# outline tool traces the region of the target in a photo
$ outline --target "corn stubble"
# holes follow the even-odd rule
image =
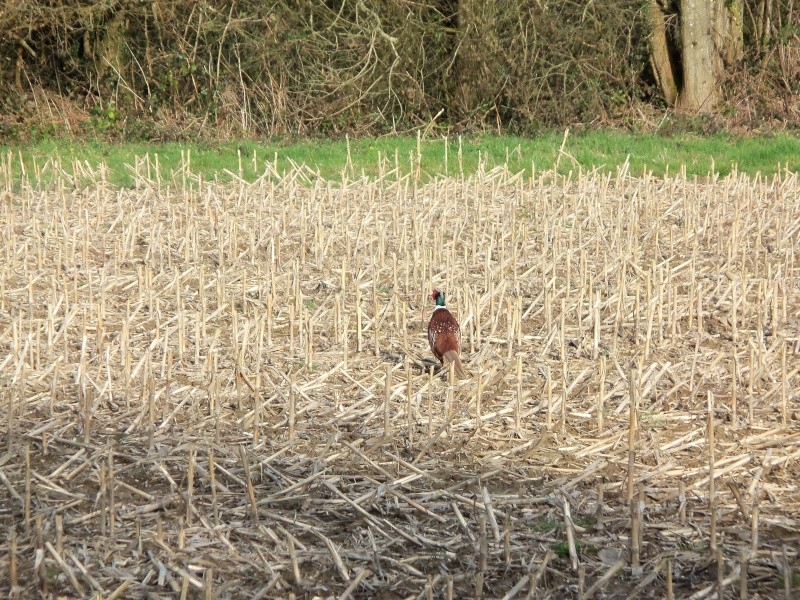
[[[75,163],[80,182],[53,160],[11,178],[14,155],[3,156],[0,168],[0,400],[3,410],[0,504],[2,593],[24,597],[37,593],[118,598],[170,593],[175,597],[368,597],[597,597],[605,590],[663,597],[790,597],[798,569],[800,389],[800,183],[796,174],[695,179],[586,172],[571,176],[513,174],[504,166],[423,181],[418,162],[381,159],[379,178],[368,180],[346,170],[338,182],[326,182],[305,165],[280,174],[270,161],[257,181],[218,183],[194,174],[188,153],[179,172],[163,174],[154,155],[136,159],[134,188],[116,190],[105,183],[105,170]],[[462,383],[432,363],[424,331],[431,287],[444,289],[463,330],[463,360],[476,377]]]

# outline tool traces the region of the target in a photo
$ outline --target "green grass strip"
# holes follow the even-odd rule
[[[39,170],[44,184],[52,180],[52,166],[42,169],[49,160],[60,159],[61,168],[69,174],[73,174],[75,161],[96,171],[103,162],[107,167],[107,180],[115,186],[133,186],[135,158],[150,154],[151,164],[157,154],[162,178],[166,180],[179,171],[183,160],[191,153],[191,171],[208,179],[229,180],[232,173],[251,181],[264,173],[265,161],[275,164],[280,172],[290,171],[293,163],[306,165],[326,179],[339,180],[345,171],[350,178],[360,176],[379,177],[399,167],[398,176],[414,170],[424,179],[439,175],[475,174],[480,162],[487,169],[506,163],[511,171],[539,172],[557,168],[561,174],[595,169],[613,173],[628,160],[630,175],[639,175],[648,170],[657,176],[678,173],[684,166],[688,175],[707,176],[712,170],[723,177],[735,168],[744,173],[769,175],[785,169],[800,170],[800,139],[786,134],[742,138],[726,135],[702,137],[686,135],[667,137],[610,131],[596,131],[568,135],[565,144],[563,132],[551,132],[532,138],[500,136],[451,137],[419,140],[414,137],[392,137],[358,140],[309,140],[290,143],[248,141],[217,143],[109,143],[54,138],[23,146],[0,146],[5,167],[10,162],[14,180],[19,182],[21,158],[29,181],[36,183],[34,173]]]

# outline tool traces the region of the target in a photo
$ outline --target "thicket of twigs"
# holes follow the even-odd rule
[[[656,129],[665,105],[653,81],[649,59],[649,4],[640,0],[492,3],[465,0],[368,2],[346,0],[333,2],[153,0],[146,2],[31,1],[6,3],[0,17],[0,84],[11,93],[0,94],[0,136],[18,137],[91,131],[112,136],[157,138],[271,135],[378,134],[432,128],[478,129],[530,132],[542,127],[610,124]],[[797,124],[800,43],[791,0],[745,1],[745,59],[725,85],[729,103],[718,121],[755,127],[762,123]],[[714,120],[699,122],[699,128],[714,127]]]
[[[529,179],[500,167],[465,177],[451,156],[451,176],[423,184],[415,164],[383,160],[379,179],[366,181],[346,172],[338,183],[325,182],[304,166],[284,173],[252,156],[265,175],[255,182],[210,183],[193,174],[189,155],[179,173],[162,173],[155,155],[137,160],[135,189],[112,189],[103,170],[75,163],[76,179],[56,161],[27,166],[22,184],[11,175],[13,155],[0,164],[0,406],[3,412],[0,463],[0,595],[23,598],[52,594],[62,597],[577,598],[630,597],[791,598],[798,588],[800,524],[800,262],[797,174],[696,179],[585,173],[564,177],[542,172]],[[445,290],[463,329],[463,356],[475,379],[452,383],[447,373],[433,373],[425,332],[432,286]]]

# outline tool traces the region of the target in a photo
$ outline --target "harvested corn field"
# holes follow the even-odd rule
[[[0,595],[21,598],[636,598],[788,598],[800,588],[800,215],[798,175],[656,178],[592,172],[565,177],[548,172],[526,177],[502,167],[428,181],[391,163],[369,181],[346,171],[339,182],[326,182],[303,165],[281,174],[268,162],[259,180],[205,181],[189,167],[164,177],[154,156],[137,160],[135,188],[107,186],[103,168],[74,179],[55,162],[15,179],[8,155],[2,164],[0,302],[0,485]],[[444,291],[462,330],[462,360],[474,377],[459,382],[432,360],[425,331],[434,287]]]

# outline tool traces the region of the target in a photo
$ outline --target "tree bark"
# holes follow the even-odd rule
[[[714,42],[715,11],[721,0],[681,0],[681,42],[683,53],[683,88],[679,96],[678,108],[688,112],[711,112],[720,100],[719,89],[719,75],[721,71],[721,61]]]
[[[669,42],[666,29],[666,16],[658,0],[651,0],[651,21],[652,31],[650,61],[655,79],[668,106],[674,106],[678,96],[678,88],[675,75],[677,66],[672,61]]]
[[[743,35],[742,0],[681,0],[680,6],[681,16],[681,33],[683,86],[679,95],[678,107],[689,112],[712,112],[721,99],[720,88],[726,69],[740,60],[743,54]]]
[[[654,77],[667,103],[683,111],[693,113],[712,112],[721,100],[721,88],[727,70],[741,60],[743,53],[743,0],[651,0],[651,37],[650,62]],[[676,19],[678,24],[674,30],[669,29],[667,23]]]
[[[455,114],[462,116],[467,115],[478,108],[480,95],[478,87],[481,81],[482,61],[480,46],[477,42],[479,36],[478,27],[481,23],[476,17],[477,3],[473,0],[459,0],[458,5],[456,19],[459,41],[457,53],[455,58],[456,74]]]
[[[742,58],[744,46],[743,29],[743,0],[726,0],[717,3],[716,26],[714,30],[715,36],[715,43],[720,52],[725,67],[732,66]]]
[[[455,60],[455,73],[454,114],[464,118],[480,111],[491,112],[491,104],[500,86],[497,64],[497,55],[499,44],[497,29],[499,17],[505,4],[494,2],[485,2],[481,0],[458,0],[457,5],[456,22],[458,42]]]

